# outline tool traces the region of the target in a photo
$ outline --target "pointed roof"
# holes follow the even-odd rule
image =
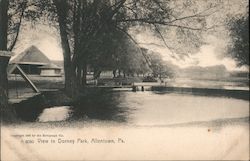
[[[32,46],[27,49],[15,57],[10,63],[13,64],[13,63],[20,64],[29,64],[46,65],[51,63],[51,62],[48,57],[43,54],[37,47],[32,45]]]

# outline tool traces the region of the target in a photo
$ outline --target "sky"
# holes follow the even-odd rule
[[[154,36],[156,34],[149,31],[151,30],[144,29],[135,36],[136,40],[140,43],[142,47],[152,50],[161,54],[164,60],[168,61],[180,67],[180,68],[184,68],[192,66],[196,66],[205,67],[217,65],[223,65],[230,71],[238,70],[239,71],[249,71],[249,67],[245,66],[237,67],[237,62],[233,59],[228,51],[228,47],[233,44],[231,44],[231,39],[228,29],[225,24],[226,24],[228,18],[240,16],[248,14],[248,10],[246,6],[248,6],[249,2],[245,0],[224,0],[219,2],[218,0],[217,11],[212,14],[205,19],[209,27],[210,26],[218,24],[216,28],[207,33],[203,34],[203,39],[205,44],[201,46],[198,50],[191,53],[185,53],[187,56],[182,59],[176,59],[170,56],[174,54],[177,58],[179,57],[172,49],[171,51],[166,47],[161,39]],[[168,46],[175,48],[178,44],[171,42],[179,40],[172,37],[171,38],[171,34],[163,35]],[[206,5],[207,1],[198,1],[198,5],[201,7]],[[186,14],[189,15],[189,13]]]
[[[60,44],[60,40],[57,32],[56,29],[50,26],[44,25],[37,25],[34,27],[30,24],[25,24],[25,26],[22,26],[20,36],[15,48],[14,49],[15,54],[17,55],[26,49],[33,45],[35,46],[45,54],[49,59],[54,60],[63,60],[62,49]]]
[[[159,53],[165,61],[168,61],[182,68],[193,66],[198,66],[205,67],[217,65],[224,65],[229,71],[238,70],[242,71],[250,70],[246,67],[237,67],[235,60],[228,56],[228,53],[226,52],[229,38],[227,34],[221,35],[215,35],[209,34],[205,36],[205,42],[207,43],[200,47],[199,50],[193,53],[187,53],[188,56],[183,59],[176,59],[171,56],[172,52],[168,51],[170,50],[164,46],[163,41],[156,37],[148,30],[144,30],[136,33],[131,33],[140,46],[151,50]],[[60,44],[60,40],[58,35],[58,31],[54,28],[50,26],[46,25],[38,25],[34,26],[28,22],[21,26],[21,32],[16,46],[14,51],[17,55],[23,51],[30,46],[34,45],[40,49],[49,59],[54,60],[63,60],[62,50]],[[217,19],[223,19],[223,14],[228,15],[235,15],[244,12],[242,8],[248,3],[243,0],[242,1],[236,0],[227,1],[232,3],[229,8],[225,8],[221,10],[226,12],[217,13]],[[179,55],[174,53],[177,57]]]
[[[165,47],[162,41],[162,40],[153,37],[151,34],[144,31],[143,33],[136,35],[137,41],[141,43],[139,44],[143,47],[153,51],[157,52],[162,55],[163,60],[173,63],[175,65],[179,66],[180,68],[184,68],[192,66],[198,66],[205,67],[219,65],[223,65],[230,71],[247,71],[248,67],[247,66],[237,67],[237,65],[236,61],[225,52],[227,48],[227,42],[224,40],[219,38],[212,35],[208,36],[205,41],[206,45],[201,46],[198,52],[194,53],[189,53],[188,56],[183,59],[184,60],[180,59],[179,60],[172,57],[170,56],[172,55],[169,49]]]
[[[184,60],[177,60],[170,56],[171,52],[162,44],[162,40],[160,40],[151,35],[151,34],[144,31],[144,32],[134,35],[136,39],[139,43],[141,47],[144,47],[153,51],[157,52],[162,55],[162,58],[166,61],[168,61],[182,68],[193,66],[199,66],[204,67],[218,65],[224,65],[227,69],[231,71],[236,70],[245,71],[249,68],[242,66],[244,67],[237,67],[235,60],[230,57],[225,55],[224,52],[226,49],[226,43],[224,40],[214,36],[208,36],[206,41],[206,45],[201,46],[200,50],[196,53],[189,54]],[[41,26],[38,28],[31,28],[27,33],[23,33],[20,37],[25,37],[22,42],[17,43],[17,46],[14,51],[16,54],[20,53],[30,46],[34,45],[40,49],[49,59],[54,60],[63,60],[62,50],[60,46],[60,41],[58,37],[55,33],[51,34],[51,28],[47,26]]]

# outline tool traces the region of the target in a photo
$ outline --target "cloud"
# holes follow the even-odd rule
[[[227,69],[231,71],[236,70],[244,70],[244,71],[248,70],[247,67],[243,66],[241,67],[237,67],[237,63],[236,62],[233,58],[228,55],[227,50],[227,46],[226,41],[210,35],[207,39],[207,45],[203,45],[198,53],[191,55],[190,54],[190,59],[197,60],[197,65],[203,67],[218,65],[224,65]]]
[[[178,54],[173,53],[168,49],[166,48],[161,40],[154,37],[150,31],[143,31],[143,33],[140,33],[136,35],[136,40],[141,44],[139,45],[150,50],[160,53],[165,61],[169,61],[178,66],[181,68],[184,68],[192,66],[198,66],[205,67],[217,65],[224,65],[227,69],[231,71],[235,70],[242,71],[248,71],[248,68],[246,66],[238,67],[236,61],[228,55],[227,51],[228,39],[225,39],[225,37],[221,38],[212,35],[208,35],[205,39],[206,44],[200,47],[200,50],[196,53],[187,53],[187,56],[182,59],[178,59]],[[171,55],[175,54],[175,58]]]

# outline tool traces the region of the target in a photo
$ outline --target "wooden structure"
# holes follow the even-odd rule
[[[12,73],[14,70],[17,70],[18,72],[22,77],[30,86],[34,92],[39,93],[40,92],[36,86],[34,84],[29,78],[26,74],[21,68],[18,64],[15,64],[9,69],[8,74]]]
[[[41,71],[40,75],[43,76],[61,76],[61,67],[59,67],[56,65],[51,63],[51,64],[46,65],[38,68],[42,69],[41,70]]]
[[[32,75],[51,76],[61,76],[61,72],[62,68],[59,67],[51,62],[51,60],[46,56],[35,46],[32,46],[27,49],[13,58],[10,62],[9,68],[13,68],[10,66],[15,66],[13,65],[18,64],[21,69],[28,75]],[[15,69],[8,73],[11,74],[11,73],[14,74],[19,73],[18,69],[15,70]]]

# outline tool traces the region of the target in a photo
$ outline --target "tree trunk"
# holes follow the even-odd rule
[[[9,5],[9,1],[7,0],[0,0],[0,104],[1,114],[1,121],[10,122],[12,122],[16,120],[16,117],[14,109],[8,104],[8,86],[7,69],[10,57],[9,53],[7,53],[1,52],[2,51],[7,51],[7,41],[8,21],[8,13],[7,15]]]
[[[8,20],[8,16],[7,14],[9,2],[8,0],[1,0],[0,3],[0,50],[2,50],[6,51],[7,49],[7,36]]]
[[[118,72],[119,78],[121,75],[121,70],[119,68]]]
[[[87,64],[85,61],[82,67],[82,87],[86,87],[87,83]]]
[[[6,72],[9,60],[9,57],[4,57],[0,56],[0,71],[1,75],[0,80],[0,107],[2,108],[6,108],[8,105],[8,86],[7,71]]]
[[[77,86],[76,76],[76,72],[74,70],[73,65],[71,59],[71,53],[68,39],[67,32],[66,20],[68,11],[67,8],[67,2],[63,0],[64,1],[59,0],[55,0],[53,1],[56,7],[58,16],[58,20],[60,32],[61,43],[63,51],[64,63],[65,82],[65,90],[68,95],[72,98],[76,97],[78,93]]]
[[[82,68],[79,66],[77,66],[77,77],[76,75],[77,79],[76,77],[77,81],[77,86],[80,87],[82,83],[81,79],[82,77]]]
[[[94,69],[94,79],[98,79],[99,78],[102,71],[98,70],[99,69]]]
[[[117,77],[116,76],[116,70],[113,70],[113,78]]]
[[[7,66],[10,58],[3,56],[0,55],[0,74],[1,72],[0,81],[0,101],[1,115],[2,113],[4,108],[8,107],[8,87],[7,70]],[[8,8],[8,0],[1,0],[0,3],[0,52],[1,50],[6,51],[7,49],[7,36],[8,18],[7,14]]]
[[[0,103],[1,117],[1,121],[6,122],[13,122],[17,120],[16,117],[14,108],[8,104],[8,85],[7,72],[7,68],[9,60],[10,57],[5,56],[1,56],[1,50],[0,53],[0,74],[1,72],[0,81]]]

